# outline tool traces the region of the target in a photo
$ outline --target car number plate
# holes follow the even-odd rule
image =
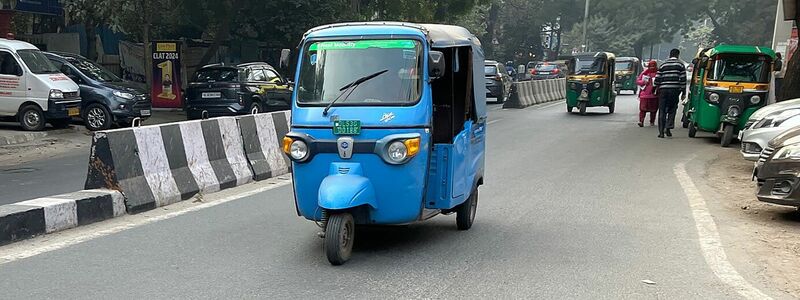
[[[140,113],[141,116],[149,116],[151,115],[151,111],[149,110],[141,110]]]
[[[340,120],[334,121],[333,130],[334,135],[356,135],[360,134],[361,128],[361,121],[357,120]]]
[[[67,108],[68,116],[72,117],[73,116],[78,116],[80,113],[80,109],[77,107],[69,107],[71,108]]]
[[[202,98],[221,98],[221,93],[219,92],[203,92],[201,95]]]
[[[729,88],[729,92],[735,94],[739,94],[743,93],[744,87],[745,86],[732,86]]]

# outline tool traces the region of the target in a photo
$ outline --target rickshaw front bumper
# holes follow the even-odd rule
[[[329,210],[344,210],[366,205],[374,209],[378,208],[375,195],[375,191],[372,183],[368,178],[364,177],[361,165],[358,163],[332,163],[330,167],[329,175],[323,179],[318,192],[318,203],[319,207]]]

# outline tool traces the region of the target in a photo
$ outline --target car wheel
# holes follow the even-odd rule
[[[18,120],[23,129],[27,131],[40,131],[44,129],[46,124],[46,121],[43,110],[38,106],[33,104],[29,104],[21,108],[18,114]]]
[[[95,131],[106,130],[110,128],[112,124],[112,118],[110,113],[107,108],[103,105],[97,103],[93,103],[86,107],[83,117],[85,124],[86,128],[91,131]]]
[[[250,111],[250,114],[258,114],[264,111],[260,103],[255,101],[250,105],[249,113]]]

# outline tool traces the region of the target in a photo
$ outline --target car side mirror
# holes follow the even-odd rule
[[[432,80],[440,78],[445,75],[446,65],[443,52],[438,51],[430,51],[429,58],[429,76]]]
[[[783,65],[783,63],[781,59],[776,59],[774,63],[774,71],[778,72],[781,71],[782,71]]]

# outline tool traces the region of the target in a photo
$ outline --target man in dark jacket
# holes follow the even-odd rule
[[[687,76],[685,64],[679,58],[681,53],[677,48],[670,51],[670,58],[662,64],[658,71],[653,85],[657,88],[657,93],[659,97],[659,138],[664,138],[665,134],[670,137],[672,136],[671,129],[674,129],[675,119],[679,101],[681,99],[685,99],[686,95]]]

